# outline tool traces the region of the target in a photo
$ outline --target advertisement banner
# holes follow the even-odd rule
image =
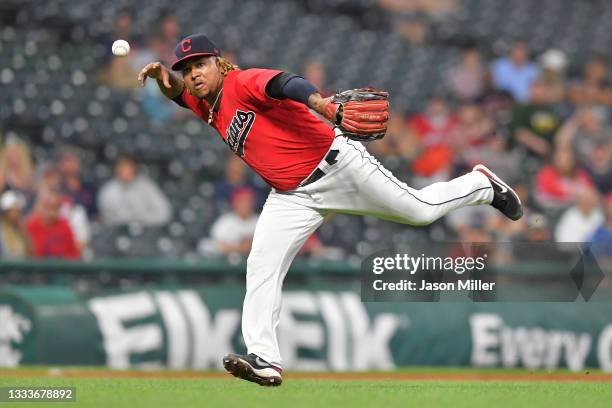
[[[307,290],[289,290],[284,293],[279,338],[285,368],[295,370],[386,370],[408,365],[439,365],[544,369],[567,368],[575,372],[591,366],[612,372],[612,303],[401,303],[383,302],[363,303],[357,291]],[[221,369],[221,357],[228,352],[245,352],[240,327],[243,290],[234,286],[211,286],[202,288],[169,289],[161,288],[107,293],[81,298],[65,287],[14,287],[0,291],[0,366],[36,364],[104,365],[115,368]]]

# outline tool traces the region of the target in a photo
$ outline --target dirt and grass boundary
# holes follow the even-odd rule
[[[607,382],[612,383],[612,373],[594,372],[587,370],[580,372],[556,371],[499,370],[448,368],[450,369],[425,367],[421,368],[412,368],[404,370],[379,372],[375,371],[361,372],[286,372],[283,377],[287,380],[392,381],[524,381],[549,382]],[[229,374],[222,372],[203,371],[137,370],[114,370],[102,368],[46,367],[21,367],[16,369],[0,369],[0,378],[110,378],[145,379],[233,379]]]

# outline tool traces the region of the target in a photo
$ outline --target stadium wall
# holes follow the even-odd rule
[[[362,303],[357,290],[342,290],[310,284],[308,288],[288,289],[284,295],[279,338],[286,368],[294,370],[387,370],[409,365],[437,365],[542,369],[567,368],[574,372],[590,367],[612,372],[612,303]],[[115,368],[221,369],[221,356],[230,351],[244,352],[240,331],[240,322],[243,286],[225,282],[195,287],[187,285],[159,285],[131,290],[108,290],[90,294],[78,294],[67,285],[18,286],[13,285],[0,288],[0,366],[37,365],[104,365]]]

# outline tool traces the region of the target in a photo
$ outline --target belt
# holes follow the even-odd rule
[[[317,181],[323,177],[326,173],[318,166],[308,177],[301,182],[299,186],[302,187],[313,183]],[[324,159],[324,160],[328,165],[332,165],[337,162],[336,158],[339,153],[339,149],[333,149],[328,152]]]

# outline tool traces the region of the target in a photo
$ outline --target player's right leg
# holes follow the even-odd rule
[[[242,323],[242,332],[247,349],[247,355],[243,356],[230,354],[223,358],[224,367],[234,376],[263,385],[279,385],[281,381],[282,364],[276,332],[280,317],[282,284],[291,263],[306,240],[322,224],[324,216],[318,211],[308,207],[293,195],[271,192],[257,223],[252,246],[247,262],[246,293],[243,306]]]

